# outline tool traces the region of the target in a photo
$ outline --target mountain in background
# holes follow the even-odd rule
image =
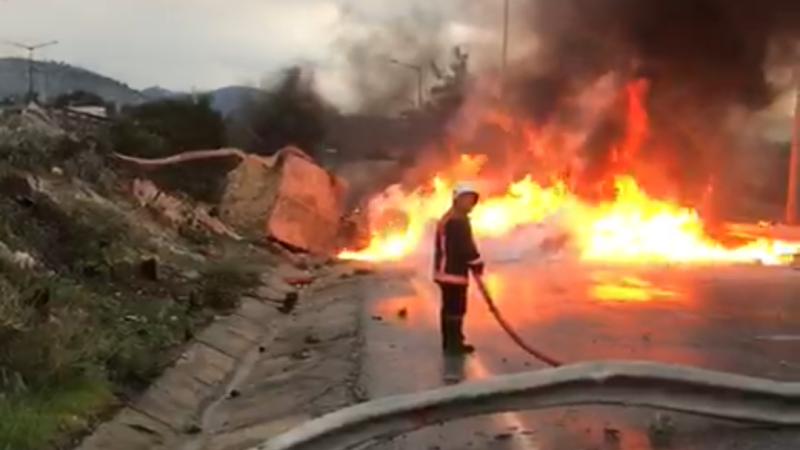
[[[34,61],[34,88],[45,100],[52,99],[60,95],[80,90],[94,93],[113,103],[122,104],[133,104],[142,102],[144,98],[141,93],[125,84],[113,79],[82,68],[64,63],[51,61]],[[24,98],[28,90],[28,60],[23,58],[9,57],[0,59],[0,99],[16,98]]]
[[[228,86],[212,91],[208,93],[211,97],[212,108],[219,112],[225,116],[229,115],[251,100],[254,100],[263,92],[259,89],[245,86]]]
[[[153,87],[147,88],[140,91],[145,98],[149,100],[160,100],[185,94],[173,91],[172,91],[156,86]]]
[[[128,105],[169,98],[189,94],[184,92],[176,92],[158,87],[152,87],[139,91],[117,80],[77,66],[55,61],[34,61],[34,89],[44,101],[51,100],[60,95],[78,91],[84,91],[96,94],[108,101],[120,105]],[[28,90],[28,59],[15,57],[0,58],[0,100],[24,98]],[[211,98],[213,108],[224,115],[229,115],[247,101],[257,96],[261,90],[245,86],[230,86],[206,92]]]

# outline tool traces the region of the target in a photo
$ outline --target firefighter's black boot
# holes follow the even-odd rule
[[[475,347],[465,342],[463,331],[463,317],[451,317],[443,316],[442,321],[442,338],[443,349],[446,354],[453,355],[464,355],[474,353]]]
[[[446,352],[455,343],[451,322],[445,314],[440,314],[440,334],[441,340],[442,350]]]

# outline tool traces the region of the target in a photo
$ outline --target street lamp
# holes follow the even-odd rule
[[[34,55],[37,50],[57,44],[57,39],[52,41],[31,45],[22,44],[14,42],[6,42],[10,45],[26,50],[28,54],[28,91],[27,98],[29,102],[33,100],[35,95],[34,84]]]
[[[510,5],[510,0],[503,0],[503,16],[502,29],[501,70],[501,96],[504,96],[505,92],[506,76],[508,56],[509,38]]]
[[[424,85],[423,87],[424,77],[424,70],[422,66],[400,61],[392,58],[390,58],[389,61],[391,63],[405,68],[411,70],[415,72],[417,76],[417,107],[422,109],[423,101],[423,93]]]
[[[794,98],[794,104],[792,120],[791,137],[791,144],[789,166],[789,173],[787,197],[787,201],[785,211],[785,220],[787,224],[792,225],[796,224],[797,220],[798,194],[798,182],[800,158],[800,68],[796,66],[793,70]]]

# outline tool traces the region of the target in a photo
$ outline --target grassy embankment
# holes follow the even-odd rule
[[[77,436],[148,385],[175,358],[184,344],[216,315],[234,310],[241,294],[258,281],[253,265],[201,257],[218,244],[208,240],[201,250],[195,241],[181,237],[181,233],[161,226],[114,191],[120,180],[106,165],[98,146],[85,144],[76,149],[59,147],[57,152],[22,154],[16,149],[0,149],[0,393],[0,450],[35,450],[71,447]],[[49,185],[44,191],[29,190],[17,170],[40,172]],[[14,260],[14,252],[27,252],[36,262],[35,268]],[[64,174],[52,175],[52,166],[59,166]],[[100,195],[87,194],[87,186]]]

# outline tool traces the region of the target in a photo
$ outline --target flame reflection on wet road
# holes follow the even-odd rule
[[[530,343],[567,362],[595,359],[641,359],[690,365],[780,379],[800,380],[800,274],[784,268],[580,267],[564,265],[536,265],[515,264],[495,268],[486,281],[504,315]],[[656,412],[627,409],[592,407],[531,413],[521,412],[488,419],[471,419],[416,432],[378,449],[409,450],[436,448],[443,450],[481,449],[570,450],[585,448],[635,450],[654,448],[649,434]],[[436,328],[438,303],[435,287],[425,280],[416,280],[416,289],[396,295],[390,286],[374,301],[367,333],[368,351],[366,368],[371,396],[380,396],[441,386],[441,358]],[[470,379],[543,367],[516,347],[503,334],[480,299],[473,292],[468,319],[468,332],[479,353],[467,360],[466,371]],[[676,430],[673,450],[726,450],[735,444],[764,450],[800,448],[800,434],[748,429],[678,416],[669,422]]]
[[[592,276],[593,282],[589,291],[588,296],[601,301],[649,301],[664,298],[679,297],[681,292],[656,286],[654,284],[643,278],[625,275],[620,275],[613,272],[599,271]]]

